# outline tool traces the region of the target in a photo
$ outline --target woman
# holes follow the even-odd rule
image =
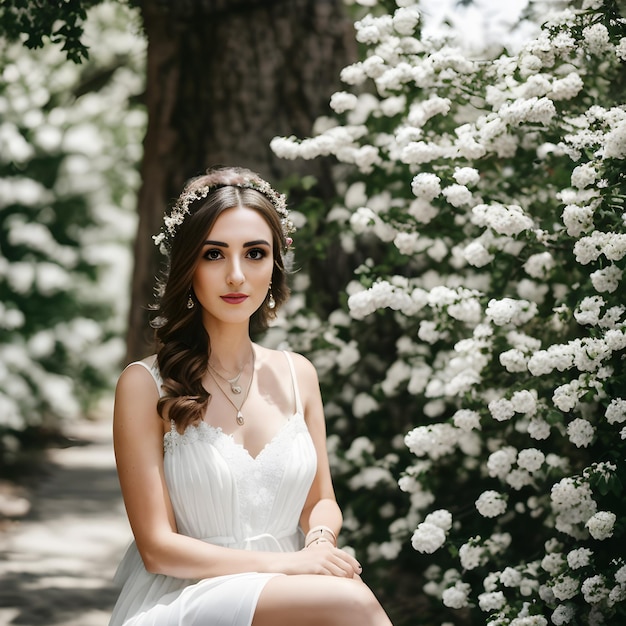
[[[169,255],[168,274],[161,288],[155,327],[159,346],[157,355],[128,366],[119,378],[115,399],[114,439],[117,467],[126,509],[135,539],[117,572],[123,587],[109,626],[341,626],[390,626],[390,621],[372,593],[360,579],[361,566],[352,556],[335,546],[343,517],[334,496],[325,444],[325,425],[317,375],[312,365],[300,355],[267,349],[251,342],[250,327],[264,328],[288,296],[283,258],[293,229],[283,198],[253,172],[235,168],[216,169],[189,182],[154,241]]]

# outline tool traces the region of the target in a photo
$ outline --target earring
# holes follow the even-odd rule
[[[271,289],[271,282],[269,287],[268,294],[268,307],[271,311],[272,310],[276,307],[276,303]]]
[[[195,305],[195,304],[192,298],[191,293],[190,292],[188,298],[186,306],[187,308],[188,309],[193,309]]]

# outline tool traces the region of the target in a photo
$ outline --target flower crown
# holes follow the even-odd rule
[[[252,189],[264,195],[274,207],[279,217],[281,223],[285,244],[287,251],[291,246],[294,240],[290,236],[296,229],[289,216],[289,212],[287,208],[285,195],[274,190],[268,182],[260,178],[246,177],[229,181],[216,181],[215,183],[203,185],[195,188],[189,187],[182,192],[169,215],[165,214],[162,228],[158,235],[153,235],[153,241],[164,254],[168,254],[173,240],[179,227],[190,213],[189,207],[196,201],[206,198],[211,191],[225,187],[234,187]]]

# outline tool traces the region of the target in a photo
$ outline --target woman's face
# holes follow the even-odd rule
[[[272,231],[263,216],[255,210],[244,207],[234,207],[223,212],[218,218],[206,237],[192,280],[192,286],[197,300],[202,308],[203,321],[206,327],[216,324],[247,324],[252,314],[261,306],[267,295],[274,265],[272,242]]]

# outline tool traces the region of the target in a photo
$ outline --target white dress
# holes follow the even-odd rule
[[[181,436],[174,427],[164,436],[164,465],[165,477],[176,518],[178,532],[217,545],[241,549],[265,551],[297,551],[303,547],[303,534],[299,526],[299,518],[316,471],[316,452],[305,422],[291,357],[285,352],[290,367],[295,397],[295,413],[255,458],[230,436],[204,422],[188,427]],[[197,580],[185,580],[147,572],[133,541],[121,563],[114,579],[123,586],[108,626],[250,626],[258,598],[266,582],[277,574],[252,572]],[[151,372],[160,391],[162,382],[157,368],[138,362]]]

